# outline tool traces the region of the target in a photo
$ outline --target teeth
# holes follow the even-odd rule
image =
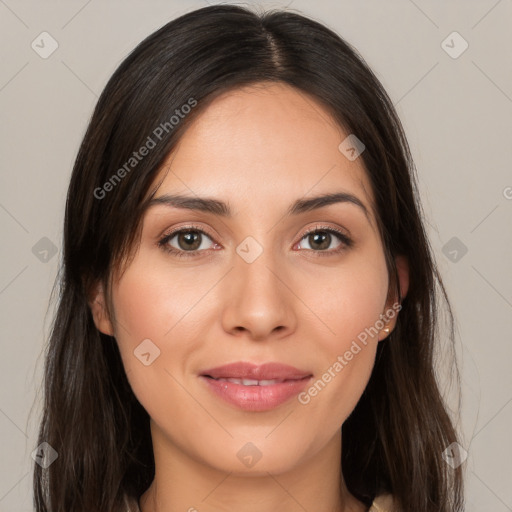
[[[272,385],[278,383],[278,381],[276,380],[263,380],[259,381],[259,383],[260,386],[265,386]]]
[[[282,381],[274,379],[272,380],[260,380],[260,381],[252,379],[247,379],[225,378],[219,378],[215,380],[226,382],[230,382],[236,384],[247,386],[267,386],[276,384],[282,382]]]
[[[246,379],[242,379],[242,384],[245,386],[254,386],[259,385],[259,381],[258,380]]]
[[[240,379],[228,378],[230,379],[222,378],[215,379],[223,382],[229,382],[237,384],[242,384],[242,380]]]

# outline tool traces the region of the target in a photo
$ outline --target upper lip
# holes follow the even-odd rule
[[[201,376],[208,376],[215,379],[226,378],[261,380],[297,380],[312,376],[310,372],[304,371],[289,365],[273,362],[271,362],[259,365],[247,362],[236,362],[209,369],[201,372]]]

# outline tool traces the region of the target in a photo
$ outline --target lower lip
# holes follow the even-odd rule
[[[226,381],[220,381],[201,375],[201,379],[205,381],[211,390],[227,402],[243,410],[257,412],[265,411],[273,409],[284,403],[294,396],[298,395],[310,381],[311,377],[306,377],[299,380],[291,380],[267,386],[247,386]]]

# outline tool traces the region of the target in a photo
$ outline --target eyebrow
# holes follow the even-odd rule
[[[148,204],[148,208],[157,205],[166,205],[171,207],[187,209],[200,211],[228,218],[231,218],[233,214],[228,204],[222,201],[216,199],[177,195],[164,194],[160,196],[152,198]],[[346,203],[354,205],[360,208],[371,223],[368,210],[362,201],[356,196],[352,194],[344,192],[339,192],[335,193],[329,193],[306,199],[299,199],[292,204],[287,211],[285,215],[296,215],[338,203]]]

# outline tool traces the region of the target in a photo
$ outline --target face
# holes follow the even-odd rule
[[[259,474],[280,472],[295,467],[339,442],[340,427],[356,405],[371,375],[378,340],[387,336],[381,328],[395,323],[379,321],[396,300],[388,299],[389,282],[383,247],[377,229],[372,191],[360,157],[350,161],[337,147],[347,137],[318,102],[286,85],[258,85],[221,95],[192,123],[155,181],[163,180],[145,216],[137,254],[111,292],[116,321],[109,320],[97,305],[92,308],[98,329],[115,335],[133,392],[152,418],[152,433],[169,448],[201,464],[228,472]],[[329,194],[340,194],[335,201],[310,200]],[[175,196],[186,196],[177,202]]]

